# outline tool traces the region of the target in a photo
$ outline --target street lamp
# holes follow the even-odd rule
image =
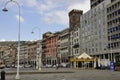
[[[111,57],[111,61],[113,61],[112,50],[112,37],[111,39],[112,35],[111,35],[110,36],[110,49]],[[110,35],[111,33],[111,32],[110,30]]]
[[[5,13],[6,12],[8,11],[6,7],[8,3],[12,2],[16,4],[17,4],[19,11],[18,9],[19,15],[19,24],[18,37],[18,51],[17,58],[18,58],[17,62],[18,60],[17,65],[17,73],[15,79],[20,79],[19,70],[19,60],[20,48],[20,6],[18,2],[17,1],[9,0],[11,1],[7,1],[5,4],[4,8],[2,9]]]
[[[39,37],[38,41],[39,45],[38,43],[39,47],[39,50],[37,54],[37,61],[36,59],[37,63],[37,66],[38,70],[42,71],[41,70],[41,54],[40,50],[41,52],[40,48],[41,50],[40,43],[40,28],[39,27],[35,27],[33,28],[31,33],[33,34],[35,29],[38,29],[39,33]]]

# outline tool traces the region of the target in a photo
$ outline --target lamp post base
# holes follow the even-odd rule
[[[39,71],[41,71],[41,68],[38,68]]]
[[[16,80],[20,80],[20,75],[17,73],[15,78]]]

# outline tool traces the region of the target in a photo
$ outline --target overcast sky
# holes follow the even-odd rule
[[[20,10],[21,28],[21,40],[36,40],[40,38],[41,38],[42,40],[42,34],[48,31],[55,32],[60,31],[68,27],[69,27],[69,19],[68,14],[72,9],[76,9],[83,10],[84,13],[90,9],[90,0],[14,0],[18,2],[20,6]],[[10,0],[0,0],[0,10],[1,8],[0,15],[0,41],[3,41],[8,40],[6,41],[14,40],[18,40],[18,25],[19,15],[18,6],[15,4],[11,2],[6,5],[6,7],[8,10],[8,12],[3,12],[2,9],[5,5],[6,2]],[[31,34],[32,29],[34,31],[34,34]],[[37,27],[38,28],[34,29],[33,28]],[[40,37],[39,36],[39,31],[40,33]],[[40,29],[40,30],[38,29],[39,27]]]

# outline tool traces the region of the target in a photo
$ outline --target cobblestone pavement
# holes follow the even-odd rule
[[[59,71],[74,71],[74,73],[49,73],[41,74],[43,73],[37,74],[32,73],[34,74],[20,74],[20,80],[120,80],[120,72],[107,70],[83,70],[75,69],[77,70],[69,69],[64,69],[66,68],[62,69],[54,70],[56,69],[51,69],[47,68],[49,69],[45,69],[42,71],[54,71],[52,72]],[[6,80],[15,80],[15,74],[11,75],[6,75]],[[27,71],[26,69],[25,71]]]

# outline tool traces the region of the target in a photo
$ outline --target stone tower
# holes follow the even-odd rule
[[[70,30],[74,28],[76,26],[80,26],[80,16],[84,13],[82,12],[84,11],[80,10],[73,9],[73,10],[69,12],[69,24]]]

